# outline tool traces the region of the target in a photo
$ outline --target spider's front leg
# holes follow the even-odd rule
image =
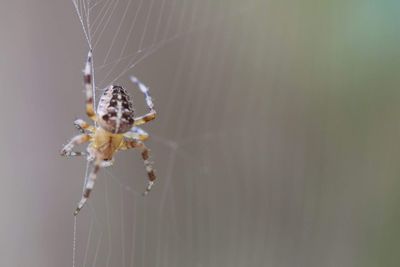
[[[92,62],[92,50],[90,50],[88,54],[87,59],[84,70],[84,82],[86,94],[86,112],[88,117],[94,121],[98,120],[97,119],[94,109],[94,103],[93,90],[94,92],[92,77],[93,79]]]
[[[81,134],[72,138],[70,142],[64,146],[60,153],[63,156],[69,157],[72,156],[78,156],[85,155],[85,153],[83,152],[78,152],[72,151],[73,147],[76,145],[82,144],[86,142],[90,141],[90,136],[86,134]]]
[[[85,133],[88,132],[93,133],[95,131],[94,127],[83,120],[82,119],[78,119],[74,121],[74,125],[81,133]]]
[[[148,176],[148,186],[147,186],[145,191],[144,191],[143,195],[147,195],[150,191],[155,182],[156,178],[152,164],[150,160],[150,151],[141,140],[124,140],[124,143],[121,149],[123,150],[126,149],[137,148],[141,150],[141,154],[143,159],[145,168]]]
[[[150,96],[148,87],[145,85],[135,77],[131,76],[130,78],[133,83],[138,86],[141,91],[145,96],[146,103],[149,109],[149,113],[146,114],[142,116],[138,117],[134,119],[134,125],[136,126],[144,124],[150,121],[155,119],[156,115],[156,112],[154,108],[154,104],[151,96]]]
[[[89,197],[92,190],[93,190],[98,171],[99,171],[102,166],[102,160],[97,157],[96,157],[94,161],[93,167],[88,177],[88,179],[85,185],[85,186],[82,197],[75,211],[74,212],[74,216],[77,216],[81,209],[83,208],[87,201]]]

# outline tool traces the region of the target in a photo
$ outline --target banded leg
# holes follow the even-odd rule
[[[109,167],[113,165],[115,160],[114,159],[114,158],[111,159],[106,161],[102,161],[100,165],[101,168],[105,168]]]
[[[74,212],[74,216],[77,216],[81,209],[83,208],[87,201],[94,187],[95,181],[97,177],[97,174],[100,169],[101,165],[101,160],[98,159],[98,158],[94,161],[94,165],[88,177],[87,183],[85,185],[85,189],[84,189],[82,197],[75,211]]]
[[[64,146],[60,153],[63,156],[69,157],[72,156],[76,156],[85,155],[85,153],[83,152],[78,152],[72,151],[73,147],[76,145],[82,144],[89,141],[91,137],[89,135],[85,134],[81,134],[72,138],[70,142]]]
[[[132,140],[132,139],[135,140],[145,141],[149,138],[149,134],[142,129],[134,126],[128,132],[124,134],[124,138],[125,137]]]
[[[146,196],[151,190],[151,189],[155,182],[156,178],[152,164],[150,160],[150,150],[146,147],[144,143],[138,140],[127,140],[129,141],[125,141],[125,143],[126,149],[133,148],[137,148],[141,150],[141,155],[143,159],[145,168],[148,176],[148,184],[145,191],[144,190],[143,195]]]
[[[86,131],[90,132],[94,132],[94,127],[83,120],[82,119],[78,119],[74,121],[74,126],[82,133],[86,133]]]
[[[94,91],[92,79],[92,50],[89,50],[84,70],[84,82],[86,94],[86,112],[88,117],[94,121],[96,121],[96,115],[94,109],[94,102],[93,91]]]
[[[87,154],[86,152],[78,151],[72,151],[67,155],[64,156],[69,157],[82,156],[86,156]]]
[[[136,126],[144,124],[150,121],[155,119],[156,115],[156,110],[155,112],[153,101],[151,96],[150,96],[148,87],[145,85],[135,77],[131,76],[130,78],[133,83],[138,86],[141,91],[145,96],[146,103],[149,109],[149,113],[145,114],[145,115],[138,117],[133,120],[135,120],[134,125]]]

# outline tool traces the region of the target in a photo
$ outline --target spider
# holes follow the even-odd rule
[[[155,119],[156,113],[152,99],[149,93],[149,89],[135,77],[131,77],[131,81],[138,87],[145,96],[146,103],[150,111],[143,116],[138,117],[134,117],[133,104],[129,96],[124,88],[120,86],[114,85],[109,86],[104,92],[99,101],[96,114],[94,108],[92,74],[92,51],[90,50],[88,54],[84,70],[84,82],[86,93],[86,112],[88,117],[95,122],[95,127],[80,119],[75,120],[74,124],[81,133],[72,138],[61,150],[61,155],[67,157],[87,155],[87,159],[93,165],[84,188],[82,197],[74,213],[76,217],[87,201],[94,186],[95,181],[100,168],[111,166],[114,161],[113,157],[116,152],[120,150],[127,150],[132,148],[136,148],[140,150],[144,163],[148,178],[148,184],[143,194],[146,196],[151,189],[156,178],[152,165],[149,159],[149,150],[144,143],[150,136],[138,126]],[[86,152],[73,151],[73,146],[89,142]]]

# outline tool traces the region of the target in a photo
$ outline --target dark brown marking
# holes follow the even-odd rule
[[[89,198],[91,191],[91,189],[86,189],[83,195],[85,198]]]
[[[123,113],[123,117],[126,117],[127,118],[132,116],[133,115],[131,110],[127,111],[124,111]]]
[[[86,84],[90,84],[91,82],[91,76],[89,73],[88,75],[84,75],[84,81]]]
[[[148,116],[143,117],[143,120],[146,122],[148,122],[155,119],[155,113],[154,113],[152,114],[151,114]]]
[[[90,55],[89,53],[87,61],[90,63],[91,63],[92,59],[91,53],[92,55],[92,49],[90,49]]]
[[[110,102],[109,106],[112,107],[116,107],[117,105],[117,100],[113,99],[110,101]]]
[[[94,168],[93,173],[95,174],[99,171],[100,167],[100,165],[95,165]],[[110,137],[110,139],[111,139],[111,138]]]
[[[116,111],[112,111],[110,112],[109,113],[110,117],[116,117],[117,116],[117,112]]]
[[[149,173],[148,171],[148,176],[150,181],[152,182],[156,180],[156,177],[153,170],[152,169]]]
[[[131,107],[130,103],[126,101],[123,101],[122,103],[122,107],[126,109],[130,109]]]
[[[142,157],[144,160],[148,160],[149,158],[149,149],[148,151],[147,149],[142,152]]]

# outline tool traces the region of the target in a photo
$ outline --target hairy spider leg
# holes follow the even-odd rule
[[[94,87],[93,89],[92,74],[92,50],[89,50],[84,70],[84,82],[86,94],[86,111],[87,115],[91,120],[96,121],[97,119],[96,114],[94,110],[94,100],[93,93]]]
[[[155,112],[153,101],[151,96],[150,96],[148,87],[135,77],[131,76],[130,78],[132,82],[133,83],[138,86],[141,91],[145,96],[146,103],[149,109],[148,113],[142,116],[138,117],[133,120],[135,120],[134,125],[136,126],[144,124],[150,121],[155,119],[156,115],[156,110]]]
[[[94,162],[93,167],[88,177],[87,183],[85,185],[85,189],[84,189],[82,197],[74,213],[74,216],[77,216],[81,209],[83,208],[87,201],[94,187],[95,181],[97,177],[97,174],[100,169],[102,160],[98,157],[97,156]]]
[[[149,138],[149,134],[139,127],[133,126],[128,132],[124,134],[124,138],[125,137],[129,139],[133,139],[136,140],[145,141]]]
[[[137,148],[141,150],[141,155],[144,162],[145,169],[147,173],[148,177],[148,184],[145,191],[144,190],[143,195],[147,195],[150,191],[155,182],[156,178],[156,176],[153,168],[152,163],[150,160],[150,151],[141,140],[125,140],[122,148],[120,149],[126,149]]]
[[[74,121],[74,125],[81,133],[85,133],[86,131],[90,132],[94,132],[95,130],[95,128],[94,127],[83,120],[82,119],[78,119]]]

